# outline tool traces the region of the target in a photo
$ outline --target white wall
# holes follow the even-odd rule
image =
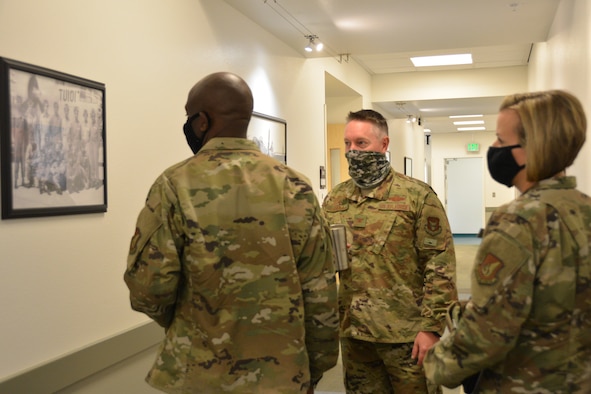
[[[351,111],[356,111],[362,108],[361,104],[362,100],[361,96],[348,96],[346,97],[327,97],[326,102],[327,111],[326,112],[327,124],[343,124],[346,122],[346,118],[347,114]]]
[[[547,42],[535,45],[530,61],[529,74],[529,90],[564,89],[576,95],[582,102],[586,112],[588,124],[591,124],[591,31],[591,3],[587,0],[562,0],[560,4],[553,24]],[[579,189],[586,193],[591,195],[591,175],[589,171],[591,167],[591,143],[588,138],[572,167],[567,170],[567,174],[576,175]]]
[[[1,253],[0,302],[4,325],[0,339],[0,380],[146,322],[147,318],[130,310],[127,290],[122,279],[129,241],[133,233],[136,218],[152,181],[167,167],[190,155],[181,130],[185,120],[184,105],[190,86],[207,74],[217,71],[231,71],[242,75],[253,88],[256,111],[286,119],[288,131],[287,150],[288,164],[308,175],[318,190],[318,167],[324,164],[324,88],[324,74],[327,70],[358,91],[369,94],[370,76],[354,63],[340,64],[334,59],[309,62],[224,3],[216,0],[129,0],[125,1],[109,0],[0,0],[0,55],[9,58],[106,83],[108,213],[100,214],[9,220],[0,221],[0,249]]]
[[[388,124],[390,141],[389,148],[392,167],[400,173],[404,173],[404,158],[409,156],[412,160],[412,177],[425,181],[424,176],[425,147],[424,146],[424,128],[414,123],[408,123],[403,119],[389,119]]]
[[[489,69],[470,69],[455,71],[428,71],[375,75],[372,79],[372,97],[374,102],[395,101],[405,101],[435,99],[443,99],[473,97],[486,97],[503,96],[511,92],[526,90],[527,86],[527,66],[508,67]]]

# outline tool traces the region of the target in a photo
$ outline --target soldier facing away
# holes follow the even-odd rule
[[[148,315],[167,331],[147,380],[154,388],[170,393],[313,393],[313,387],[327,370],[335,366],[338,355],[338,325],[335,275],[332,248],[326,222],[308,179],[301,174],[260,152],[255,143],[245,138],[253,107],[253,98],[249,86],[237,75],[223,72],[206,76],[190,90],[186,106],[187,120],[183,128],[188,143],[195,155],[165,170],[152,185],[132,239],[124,280],[129,287],[132,308]]]
[[[565,169],[573,163],[586,138],[586,118],[579,99],[564,91],[545,91],[507,96],[501,105],[497,121],[497,138],[488,151],[488,169],[494,180],[507,186],[515,186],[522,194],[513,201],[497,209],[490,218],[477,254],[472,274],[471,298],[466,305],[458,304],[450,309],[451,334],[444,338],[429,351],[424,362],[427,377],[434,382],[453,388],[464,382],[465,392],[492,393],[591,393],[591,198],[576,189],[576,178],[566,175]]]

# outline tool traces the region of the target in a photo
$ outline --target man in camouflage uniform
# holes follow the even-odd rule
[[[136,232],[132,240],[125,277],[133,309],[145,313],[166,329],[166,335],[147,379],[150,385],[169,393],[310,393],[324,372],[335,365],[338,357],[338,326],[335,272],[328,228],[318,202],[306,177],[264,154],[246,136],[253,106],[252,92],[242,78],[230,73],[214,73],[199,81],[190,91],[186,107],[188,119],[184,129],[189,144],[196,155],[169,168],[154,182],[137,222]]]
[[[471,298],[464,307],[457,305],[450,309],[451,332],[429,351],[425,359],[425,369],[429,380],[453,388],[464,381],[466,392],[491,393],[591,393],[591,220],[591,198],[576,190],[576,178],[565,175],[565,169],[572,164],[585,140],[586,121],[582,106],[574,96],[562,91],[549,91],[508,96],[502,104],[497,121],[497,139],[488,151],[488,165],[492,178],[508,186],[514,186],[523,194],[513,201],[497,209],[489,220],[473,268]]]
[[[387,122],[380,113],[370,110],[362,110],[348,115],[344,139],[351,178],[335,187],[324,201],[323,208],[330,224],[345,224],[349,248],[350,268],[340,272],[339,305],[341,342],[345,384],[347,393],[414,393],[441,392],[438,387],[428,387],[421,364],[425,353],[443,332],[447,307],[458,298],[455,283],[455,256],[452,236],[444,209],[434,191],[425,183],[395,172],[385,156],[389,143]]]

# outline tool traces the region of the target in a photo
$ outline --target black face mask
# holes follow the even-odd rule
[[[513,156],[512,149],[522,147],[518,144],[504,147],[489,147],[487,154],[488,169],[491,176],[494,180],[508,187],[513,187],[512,181],[515,177],[526,165],[518,165]]]
[[[187,142],[191,149],[194,154],[195,154],[201,149],[202,145],[202,139],[197,137],[194,132],[192,126],[192,122],[201,115],[202,112],[199,112],[188,118],[186,122],[183,126],[183,131],[185,135]],[[206,117],[207,119],[207,114],[203,113]],[[203,134],[204,137],[207,130]]]

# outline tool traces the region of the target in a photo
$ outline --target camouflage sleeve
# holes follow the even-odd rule
[[[288,206],[288,219],[290,223],[290,233],[298,266],[298,271],[302,288],[305,305],[306,345],[310,362],[311,381],[316,382],[322,377],[323,373],[336,365],[339,350],[338,339],[339,324],[337,310],[337,294],[332,245],[330,241],[329,229],[318,202],[310,186],[303,181],[297,185],[298,191],[286,199]]]
[[[181,269],[179,255],[175,242],[179,242],[179,237],[174,235],[173,227],[174,220],[171,216],[177,210],[171,209],[169,201],[173,196],[170,188],[166,187],[165,179],[159,178],[151,188],[144,207],[138,216],[135,233],[131,242],[124,279],[129,289],[132,309],[146,314],[160,325],[167,328],[173,317]]]
[[[531,237],[524,225],[516,223],[507,226],[505,231],[487,231],[477,254],[472,276],[472,297],[465,308],[455,330],[430,349],[424,361],[424,367],[428,379],[435,383],[450,387],[456,387],[466,378],[486,368],[494,365],[506,357],[507,353],[514,348],[522,326],[530,312],[533,293],[534,277],[531,248]]]
[[[422,331],[438,332],[440,336],[444,330],[445,317],[447,308],[457,299],[457,290],[455,282],[456,274],[456,262],[452,235],[445,211],[435,192],[430,191],[426,197],[418,218],[416,231],[417,235],[416,247],[421,265],[425,267],[424,272],[424,294],[421,315],[426,318]]]

